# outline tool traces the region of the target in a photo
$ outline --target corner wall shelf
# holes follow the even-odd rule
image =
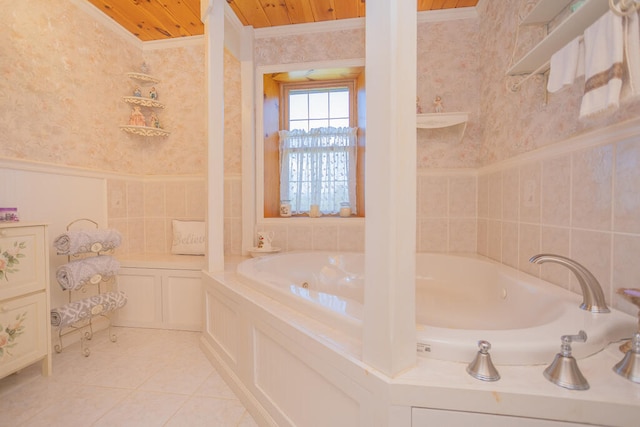
[[[123,99],[126,103],[138,105],[146,107],[156,108],[160,108],[164,109],[165,105],[151,98],[147,98],[134,96],[124,96]]]
[[[609,2],[604,0],[587,0],[581,7],[571,14],[540,42],[507,71],[507,75],[511,76],[547,72],[551,56],[572,40],[583,34],[584,30],[600,18],[609,8]],[[552,13],[556,12],[561,3],[566,7],[569,2],[562,0],[541,0],[537,6],[531,11],[530,15],[534,15],[533,19],[527,16],[521,25],[544,24],[551,20],[554,16],[549,17]],[[545,22],[539,22],[543,18],[548,20]]]
[[[448,113],[436,113],[418,114],[416,120],[416,127],[428,129],[441,128],[453,126],[467,123],[469,114],[468,112],[452,112]]]
[[[142,136],[169,136],[170,132],[160,128],[138,126],[128,125],[123,125],[119,127],[125,132]]]
[[[148,137],[166,137],[170,135],[170,131],[165,130],[160,126],[160,122],[153,109],[164,109],[165,105],[157,100],[157,94],[155,86],[160,80],[147,74],[135,72],[128,72],[127,76],[137,84],[132,96],[123,96],[122,98],[125,103],[134,106],[127,125],[121,125],[120,129],[130,134]],[[141,96],[142,92],[142,88],[147,88],[152,86],[148,97]],[[146,70],[144,63],[142,69]],[[144,117],[149,113],[150,117]],[[142,106],[145,110],[140,110]]]
[[[134,72],[128,72],[127,74],[131,79],[143,82],[152,83],[156,84],[160,82],[157,78],[150,76],[146,74]]]

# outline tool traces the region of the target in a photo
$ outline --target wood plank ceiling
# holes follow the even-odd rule
[[[126,29],[143,41],[161,40],[203,34],[205,28],[200,20],[200,0],[87,0]],[[258,28],[361,17],[365,17],[365,0],[226,0],[243,25]],[[423,11],[477,6],[478,0],[417,0],[418,11]]]

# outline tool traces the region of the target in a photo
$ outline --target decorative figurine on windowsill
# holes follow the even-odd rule
[[[150,120],[150,126],[160,129],[160,122],[158,118],[155,113],[151,113]]]
[[[440,113],[444,111],[444,108],[442,103],[442,99],[441,97],[437,95],[435,98],[433,103],[435,112],[438,113]]]
[[[149,98],[154,99],[152,100],[157,100],[158,98],[157,92],[155,87],[152,87],[150,90],[149,94]]]
[[[416,113],[418,114],[422,114],[422,108],[420,104],[420,98],[418,97],[416,97]]]
[[[139,106],[134,106],[131,114],[129,120],[129,125],[136,126],[146,126],[146,121],[144,116],[142,112],[141,111]]]
[[[141,88],[139,86],[134,89],[133,96],[137,97],[141,97],[142,96],[141,92]]]

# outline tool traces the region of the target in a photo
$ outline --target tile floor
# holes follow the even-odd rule
[[[71,345],[53,357],[53,376],[45,377],[40,376],[40,362],[18,373],[0,380],[0,426],[119,426],[225,426],[253,427],[257,425],[241,403],[215,370],[199,347],[199,333],[193,332],[113,327],[118,339],[114,344],[110,341],[106,330],[96,332],[88,345],[91,349],[90,357],[83,357],[78,343]]]

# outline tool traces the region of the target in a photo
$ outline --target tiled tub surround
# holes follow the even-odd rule
[[[135,254],[144,253],[155,254],[170,253],[172,242],[172,219],[204,221],[206,208],[206,195],[204,178],[198,177],[133,177],[135,178],[107,179],[107,200],[109,224],[123,233],[123,247],[119,249],[124,254]],[[241,254],[241,178],[234,176],[225,177],[224,224],[224,233],[225,237],[224,248],[226,255]]]
[[[478,177],[478,253],[578,293],[580,289],[575,277],[565,268],[557,265],[534,265],[527,260],[536,253],[555,253],[573,258],[588,268],[601,283],[608,304],[635,316],[637,309],[614,293],[618,287],[639,287],[640,267],[637,261],[640,250],[640,139],[640,120],[635,120],[595,131],[480,169]]]

